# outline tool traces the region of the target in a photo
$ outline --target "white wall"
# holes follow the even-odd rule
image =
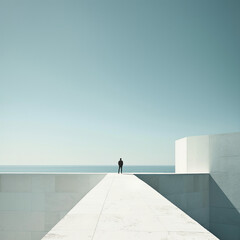
[[[196,173],[209,173],[209,136],[199,136],[197,137],[188,137],[180,139],[175,142],[175,172],[178,173],[189,173],[187,172]]]
[[[209,173],[209,136],[201,136],[197,137],[188,137],[187,140],[187,157],[188,155],[187,164],[188,172],[197,173]]]
[[[185,173],[201,172],[208,171],[210,175],[209,180],[209,200],[210,207],[209,230],[219,238],[225,240],[225,239],[238,240],[240,239],[240,133],[231,133],[227,134],[222,134],[205,136],[187,137],[187,146],[183,147],[184,152],[187,147],[187,154],[184,160],[182,160],[183,155],[177,156],[180,151],[176,151],[176,158],[175,156],[176,165],[182,164],[184,162],[183,166],[185,166],[187,161],[187,170],[185,167]],[[176,148],[181,148],[182,144],[180,140],[176,140]],[[182,172],[180,168],[176,168],[176,172]]]
[[[106,175],[104,174],[0,174],[0,240],[39,240],[82,198]]]
[[[187,138],[183,138],[178,140],[175,142],[175,172],[180,173],[186,173],[187,171]]]
[[[240,240],[240,133],[234,133],[232,134],[228,134],[216,135],[210,136],[210,153],[210,192],[210,227],[223,239]]]

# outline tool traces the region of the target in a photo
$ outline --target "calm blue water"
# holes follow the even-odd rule
[[[118,171],[118,166],[106,165],[97,166],[95,165],[91,166],[81,165],[71,166],[73,165],[57,165],[59,166],[53,165],[35,165],[37,166],[30,165],[18,166],[20,165],[8,166],[2,166],[4,165],[0,166],[0,172],[69,172],[90,173],[114,173]],[[163,173],[170,173],[175,171],[175,166],[148,165],[144,166],[136,165],[126,165],[124,166],[123,167],[123,172],[128,173],[134,173],[145,172],[154,173],[158,172]]]

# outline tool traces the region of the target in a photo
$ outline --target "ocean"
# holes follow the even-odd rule
[[[54,173],[72,173],[70,172],[77,173],[115,173],[119,170],[117,165],[1,165],[0,168],[0,172],[5,173],[3,172],[14,173],[18,172],[25,173],[43,172]],[[123,173],[159,173],[171,173],[175,172],[175,166],[171,165],[168,166],[164,165],[124,165],[123,168]]]

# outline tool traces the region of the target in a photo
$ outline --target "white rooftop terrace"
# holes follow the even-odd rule
[[[107,174],[101,182],[97,185],[69,211],[67,215],[54,226],[42,240],[75,240],[79,239],[84,240],[115,240],[122,239],[135,240],[148,239],[146,240],[173,239],[195,240],[202,239],[218,239],[211,233],[152,188],[132,174],[125,174],[121,175],[115,174]]]

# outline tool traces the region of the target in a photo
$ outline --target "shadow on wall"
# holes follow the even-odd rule
[[[136,176],[152,187],[175,205],[211,232],[217,237],[222,240],[240,240],[240,209],[237,209],[231,202],[210,174],[136,174]],[[235,188],[236,194],[238,194],[239,190]]]
[[[136,174],[136,176],[152,187],[166,198],[175,205],[207,229],[209,229],[209,174]]]
[[[221,189],[214,179],[210,176],[209,178],[210,192],[210,231],[215,235],[222,240],[240,240],[240,209],[238,209],[232,204],[228,198]]]

